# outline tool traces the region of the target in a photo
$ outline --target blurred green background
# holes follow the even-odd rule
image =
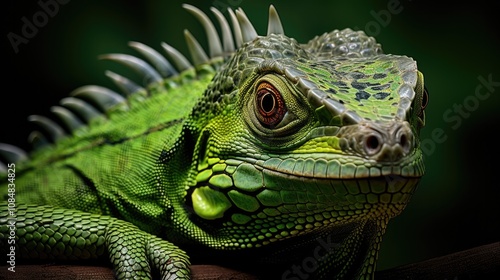
[[[242,7],[260,34],[266,33],[268,6],[272,3],[278,10],[287,35],[305,43],[314,36],[336,29],[351,28],[361,29],[376,37],[386,53],[403,54],[413,57],[424,74],[427,87],[430,93],[430,102],[426,113],[427,125],[422,132],[427,172],[407,209],[390,223],[381,250],[379,269],[415,262],[490,243],[500,241],[500,191],[497,177],[499,156],[498,139],[495,133],[499,126],[500,85],[499,54],[500,41],[497,10],[487,1],[454,2],[453,6],[430,1],[405,0],[363,1],[261,1],[239,0],[187,1],[59,0],[58,10],[48,15],[37,1],[10,1],[3,1],[3,60],[0,142],[8,142],[27,148],[26,139],[33,127],[25,121],[30,114],[50,115],[49,108],[78,86],[93,84],[115,87],[104,75],[106,68],[133,78],[135,74],[111,62],[97,60],[98,55],[112,52],[135,54],[127,45],[127,41],[138,41],[149,45],[162,52],[160,43],[164,41],[187,54],[182,32],[186,27],[205,45],[205,36],[198,21],[180,6],[185,2],[197,6],[213,18],[208,8]],[[31,37],[13,47],[14,34],[21,36],[27,22],[38,21],[39,29],[25,31]]]

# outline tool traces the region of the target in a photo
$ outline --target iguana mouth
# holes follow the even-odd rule
[[[398,162],[381,163],[373,161],[368,161],[356,156],[343,155],[338,157],[326,157],[318,159],[312,159],[311,154],[307,157],[299,158],[273,158],[263,161],[257,161],[255,164],[261,168],[286,174],[308,178],[336,180],[363,179],[391,176],[405,177],[410,178],[418,178],[424,175],[424,168],[423,161],[419,160],[419,156],[416,154],[404,159],[408,163]]]

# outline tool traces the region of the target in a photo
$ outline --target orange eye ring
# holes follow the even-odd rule
[[[262,82],[257,86],[256,93],[256,115],[258,119],[263,126],[267,128],[273,128],[277,126],[283,119],[285,115],[286,111],[286,107],[282,96],[276,88],[268,82]]]

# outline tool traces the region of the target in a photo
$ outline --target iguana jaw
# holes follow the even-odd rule
[[[396,176],[408,178],[420,178],[424,172],[424,165],[418,155],[412,155],[412,157],[407,159],[409,163],[402,164],[386,163],[379,163],[371,161],[364,161],[358,157],[350,156],[334,156],[322,153],[313,154],[272,158],[265,160],[260,160],[255,163],[259,168],[294,176],[301,176],[303,180],[322,179],[333,180],[368,179],[389,176]]]
[[[314,173],[320,169],[327,170],[332,166],[341,169],[336,160],[312,159],[310,154],[308,157],[298,157],[282,159],[272,158],[261,160],[245,159],[215,160],[197,178],[196,186],[191,187],[188,193],[186,204],[199,219],[200,223],[214,230],[212,237],[219,240],[222,248],[238,248],[259,247],[293,235],[301,235],[338,226],[344,224],[360,222],[373,219],[381,219],[386,220],[401,213],[409,201],[420,179],[420,176],[402,176],[397,167],[389,166],[368,169],[372,173],[363,178],[328,178],[324,172]],[[222,236],[232,236],[237,231],[245,242],[224,241]],[[342,165],[345,170],[356,167],[351,163]],[[422,173],[422,164],[415,170]],[[319,158],[325,154],[317,154]]]

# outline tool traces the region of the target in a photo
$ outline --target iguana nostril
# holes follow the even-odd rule
[[[407,153],[410,151],[412,143],[411,142],[411,135],[410,135],[406,132],[402,132],[399,136],[399,144],[405,153]]]
[[[365,138],[365,148],[367,152],[367,153],[372,155],[378,152],[380,148],[381,144],[380,138],[375,135],[369,135],[369,136]]]
[[[409,145],[407,136],[405,135],[407,134],[403,134],[400,136],[400,140],[399,142],[402,148],[406,150],[407,149]]]
[[[413,148],[414,143],[412,131],[408,126],[408,122],[388,122],[386,123],[369,123],[363,124],[358,127],[352,142],[348,145],[354,150],[365,156],[371,157],[380,161],[396,161],[409,154]]]

